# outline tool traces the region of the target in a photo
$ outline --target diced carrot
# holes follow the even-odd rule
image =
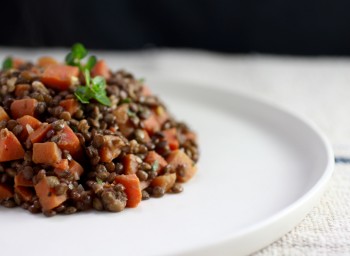
[[[73,174],[75,179],[75,180],[79,180],[81,175],[83,174],[84,170],[82,166],[77,162],[75,160],[71,160],[69,164],[69,172]]]
[[[152,113],[147,119],[143,121],[143,124],[146,131],[151,135],[155,132],[160,130],[161,127],[154,113]]]
[[[47,56],[42,56],[44,57],[40,57],[37,62],[38,64],[38,66],[43,67],[48,67],[50,65],[55,65],[59,64],[54,58]]]
[[[170,190],[174,185],[176,180],[176,174],[174,173],[170,173],[172,174],[168,174],[155,177],[152,181],[151,184],[153,187],[158,186],[164,188],[164,189],[166,192]]]
[[[152,94],[151,90],[150,89],[147,85],[142,85],[141,90],[141,94],[144,96],[151,96]]]
[[[130,121],[129,119],[128,122],[124,124],[120,124],[118,125],[119,127],[119,131],[124,135],[122,136],[128,137],[133,133],[135,129],[133,125]]]
[[[5,184],[0,184],[0,200],[6,200],[13,197],[13,191],[11,187]]]
[[[63,172],[67,172],[73,175],[73,176],[75,180],[79,180],[80,178],[80,177],[84,171],[83,167],[77,162],[75,160],[71,160],[69,163],[68,169],[67,167],[66,169],[56,168],[55,167],[54,172],[58,175],[62,174]],[[65,158],[64,160],[66,160]]]
[[[29,115],[25,115],[17,119],[17,121],[21,126],[22,124],[22,131],[19,136],[20,140],[23,141],[24,141],[28,138],[29,132],[32,132],[40,127],[41,123],[39,120]]]
[[[44,211],[47,211],[52,209],[58,206],[64,202],[67,198],[66,194],[60,195],[59,196],[55,194],[55,192],[54,188],[51,188],[48,182],[48,180],[46,176],[44,176],[35,186],[35,190],[37,195],[39,199],[39,201]]]
[[[124,170],[124,174],[135,174],[138,170],[138,166],[137,157],[133,154],[128,154],[124,156],[123,161]]]
[[[49,131],[53,129],[51,124],[46,123],[42,123],[38,128],[31,133],[29,134],[28,139],[29,140],[33,143],[35,143],[42,142],[46,136],[46,135]]]
[[[45,164],[54,165],[59,162],[60,162],[62,158],[62,154],[60,149],[59,148],[56,143],[52,142],[45,142],[43,143],[34,143],[33,146],[33,152],[32,159],[34,163],[38,163]]]
[[[15,177],[14,179],[15,185],[15,187],[19,186],[28,187],[33,187],[33,182],[32,180],[28,180],[24,177],[23,172],[20,171]]]
[[[42,75],[41,80],[46,86],[51,88],[54,89],[62,91],[63,90],[67,90],[72,83],[72,79],[73,77],[77,77],[79,75],[79,71],[78,67],[73,66],[61,65],[51,65],[47,67]]]
[[[13,64],[13,68],[17,68],[16,69],[20,67],[21,65],[25,63],[26,62],[22,59],[18,58],[12,58]]]
[[[25,92],[28,91],[29,91],[30,87],[30,85],[28,84],[17,84],[15,88],[15,94],[17,97],[21,97],[24,96]]]
[[[80,144],[80,142],[78,138],[72,129],[71,129],[66,123],[64,127],[59,133],[58,131],[59,139],[57,143],[58,147],[62,150],[67,150],[71,154],[73,158],[77,159],[81,159],[82,155],[82,148]]]
[[[181,182],[185,182],[192,178],[196,172],[197,169],[193,162],[183,151],[179,150],[174,150],[176,151],[171,152],[167,158],[167,162],[177,171],[177,181]]]
[[[72,115],[79,109],[79,104],[77,100],[73,99],[66,99],[61,101],[60,101],[59,105],[61,106]]]
[[[167,161],[160,155],[154,151],[149,151],[145,159],[143,160],[147,163],[151,165],[154,170],[152,171],[156,171],[159,174],[163,168],[167,165]]]
[[[169,146],[171,150],[175,150],[179,148],[179,142],[177,136],[177,132],[176,128],[173,128],[165,130],[164,129],[163,133],[165,137],[165,139],[168,143]]]
[[[22,146],[14,134],[6,128],[5,128],[0,131],[0,162],[12,161],[13,160],[22,159],[24,156],[25,152]]]
[[[155,113],[155,117],[157,120],[160,126],[162,126],[169,118],[169,116],[165,110],[164,107],[160,106],[159,106],[157,107],[156,107],[154,111]]]
[[[34,195],[34,193],[33,188],[24,187],[20,186],[16,186],[18,187],[15,187],[15,193],[18,194],[21,199],[26,202],[31,201]]]
[[[26,99],[14,100],[10,107],[12,117],[15,119],[19,118],[25,115],[35,116],[35,110],[38,103],[36,99],[30,98],[28,99]]]
[[[129,104],[123,104],[119,106],[113,112],[116,118],[116,122],[119,124],[117,125],[124,124],[128,121],[129,118],[128,115],[129,108]]]
[[[103,60],[98,60],[97,62],[91,71],[91,73],[92,77],[99,76],[101,76],[105,78],[105,79],[109,79],[111,74],[110,73],[109,69],[105,61]]]
[[[129,114],[129,104],[125,104],[125,103],[119,106],[118,106],[116,110],[114,110],[113,114],[115,115],[118,126],[121,133],[126,137],[127,137],[135,130],[134,127],[131,122],[130,123],[128,112]]]
[[[119,175],[115,178],[115,182],[118,183],[122,184],[125,188],[125,192],[128,198],[126,206],[129,207],[136,207],[140,202],[142,198],[141,188],[140,186],[140,182],[136,174],[131,174],[127,175]]]
[[[121,152],[121,148],[126,144],[124,142],[120,137],[112,135],[106,135],[104,145],[99,149],[99,153],[100,159],[102,162],[111,162],[114,158],[118,157]]]
[[[53,167],[61,170],[68,170],[69,167],[69,163],[68,159],[61,159],[59,162],[55,163],[52,164]]]
[[[2,109],[4,108],[0,106],[0,121],[6,120],[7,121],[10,119],[8,115],[4,109]]]

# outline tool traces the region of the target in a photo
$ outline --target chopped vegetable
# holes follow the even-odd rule
[[[47,67],[51,65],[55,65],[60,64],[53,58],[48,56],[44,56],[39,58],[37,64],[38,62],[38,66],[46,68]]]
[[[57,143],[58,147],[62,150],[66,150],[76,159],[81,159],[82,155],[82,150],[79,139],[78,138],[74,132],[68,125],[64,125],[64,128],[60,131],[58,133],[58,138],[59,136]]]
[[[173,128],[165,130],[164,129],[163,133],[165,137],[165,139],[168,143],[169,146],[171,150],[177,150],[179,147],[179,142],[177,138],[177,132],[176,128]]]
[[[34,193],[33,188],[24,187],[20,186],[16,186],[18,187],[15,187],[15,192],[23,201],[28,202],[32,200],[33,199]]]
[[[58,206],[68,199],[66,194],[60,195],[56,195],[55,189],[50,186],[47,176],[43,176],[41,180],[35,185],[35,190],[38,197],[41,205],[44,211],[48,211]]]
[[[13,197],[13,189],[9,186],[5,184],[0,184],[0,200],[7,200]]]
[[[128,198],[126,206],[132,208],[137,207],[137,206],[140,202],[142,198],[142,195],[140,186],[140,182],[136,174],[129,174],[127,175],[120,175],[115,178],[115,182],[118,183],[122,184],[125,188],[125,192]]]
[[[66,159],[61,159],[61,160],[57,162],[52,164],[52,166],[56,169],[63,170],[65,170],[63,171],[68,170],[69,166],[69,161]]]
[[[108,67],[105,61],[104,60],[100,60],[98,61],[97,61],[96,65],[92,68],[91,73],[92,77],[100,76],[106,78],[104,79],[109,79],[110,77],[110,72]]]
[[[127,174],[135,174],[138,170],[138,166],[137,157],[135,155],[131,154],[126,154],[128,155],[124,156],[123,162],[124,164],[124,173]]]
[[[143,124],[146,131],[151,135],[155,132],[159,130],[161,126],[154,113],[152,113],[147,119],[143,121]]]
[[[67,90],[72,84],[79,74],[79,69],[76,67],[69,66],[65,65],[51,65],[47,67],[42,75],[41,80],[45,85],[53,89],[60,91]]]
[[[75,179],[75,180],[79,180],[81,175],[83,174],[84,170],[82,166],[76,161],[75,160],[71,160],[69,164],[69,172],[72,173]]]
[[[126,144],[117,136],[109,135],[104,137],[106,138],[104,144],[100,149],[99,151],[99,155],[101,159],[101,161],[106,163],[110,162],[117,157],[118,157],[121,152],[121,148]]]
[[[5,162],[14,160],[21,159],[24,157],[24,153],[25,153],[22,146],[14,134],[6,128],[5,128],[0,131],[0,162]]]
[[[61,161],[62,157],[62,153],[56,143],[52,142],[45,142],[43,143],[34,143],[33,146],[33,154],[32,159],[34,163],[39,163],[43,164],[54,165],[53,166]]]
[[[152,170],[155,172],[160,173],[163,168],[167,165],[167,161],[160,155],[154,151],[149,151],[144,161],[152,166]]]
[[[151,184],[154,188],[155,186],[162,187],[166,192],[170,190],[174,185],[176,180],[176,174],[174,173],[170,173],[172,174],[168,174],[155,177],[151,183]]]
[[[62,100],[59,104],[61,106],[72,115],[79,109],[79,102],[78,104],[77,100],[73,99],[64,99],[66,100]]]
[[[4,121],[2,120],[8,121],[10,119],[8,115],[4,109],[2,109],[4,108],[0,106],[0,121]]]
[[[25,115],[35,116],[35,110],[37,106],[38,103],[36,99],[20,99],[18,100],[14,100],[10,108],[12,117],[15,119],[19,118]]]
[[[193,162],[183,151],[179,150],[174,150],[176,151],[171,152],[167,159],[166,159],[169,164],[176,170],[177,174],[177,181],[181,182],[185,182],[192,178],[196,172],[198,170],[197,169]]]
[[[40,127],[41,123],[39,120],[29,115],[25,115],[17,119],[17,121],[21,126],[22,124],[22,130],[19,136],[19,137],[21,141],[25,141],[28,137],[30,132],[31,134],[32,132]]]
[[[16,97],[22,97],[26,95],[24,94],[27,94],[30,89],[30,85],[28,84],[17,84],[15,88],[15,93]]]
[[[15,183],[15,187],[21,186],[24,187],[33,187],[33,183],[32,179],[29,180],[25,178],[24,173],[23,175],[23,171],[21,171],[15,176],[14,183]]]
[[[28,139],[31,143],[35,143],[42,142],[46,136],[49,131],[53,129],[51,124],[46,123],[42,123],[40,126],[31,133],[29,135],[27,141]]]

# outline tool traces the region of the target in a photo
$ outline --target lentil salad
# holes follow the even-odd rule
[[[185,124],[174,119],[157,96],[153,95],[145,83],[124,70],[111,71],[104,60],[97,60],[95,56],[90,56],[84,65],[81,61],[89,54],[81,44],[75,44],[63,64],[50,57],[40,57],[35,64],[15,58],[7,58],[0,73],[0,204],[8,208],[19,206],[33,213],[42,213],[46,216],[53,216],[57,214],[69,214],[92,209],[103,211],[119,212],[128,207],[137,207],[141,200],[145,200],[151,197],[161,197],[166,193],[178,193],[183,191],[182,184],[194,176],[199,155],[195,133]]]

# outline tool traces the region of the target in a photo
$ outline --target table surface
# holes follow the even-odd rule
[[[107,61],[113,67],[129,70],[138,76],[146,78],[147,83],[152,84],[153,78],[159,75],[201,83],[212,84],[216,86],[250,94],[265,98],[312,120],[320,127],[329,139],[333,146],[336,158],[335,172],[329,185],[319,204],[310,212],[300,224],[287,234],[267,247],[253,254],[254,256],[273,255],[341,255],[350,254],[350,99],[350,59],[344,58],[315,57],[311,58],[270,56],[264,55],[236,55],[220,54],[189,50],[174,50],[165,49],[136,52],[94,52]],[[39,49],[11,49],[1,47],[0,52],[0,60],[11,53],[28,58],[40,56],[44,53],[58,55],[61,59],[67,51],[60,49],[51,50]]]

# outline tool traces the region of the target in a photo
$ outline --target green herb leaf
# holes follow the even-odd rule
[[[103,185],[101,184],[103,184],[103,181],[97,177],[96,176],[96,180],[97,184]]]
[[[111,106],[111,102],[109,98],[108,99],[107,95],[103,94],[97,94],[94,96],[94,100],[95,99],[100,103],[107,106]]]
[[[139,79],[138,80],[139,83],[143,83],[147,80],[145,78],[141,78]]]
[[[76,94],[75,95],[81,103],[88,104],[90,99],[91,99],[91,89],[89,87],[85,86],[79,86],[76,90],[74,94]]]
[[[11,69],[13,66],[13,61],[11,57],[7,57],[3,62],[2,67],[3,70]]]
[[[92,79],[92,89],[97,92],[105,90],[106,86],[106,82],[104,78],[105,77],[99,76],[97,76]]]
[[[157,161],[156,159],[152,165],[152,171],[155,172],[158,170],[159,164],[158,159]]]
[[[88,52],[85,47],[82,44],[78,43],[77,43],[72,46],[71,51],[72,52],[68,53],[65,59],[66,60],[66,64],[74,66],[78,66],[82,71],[83,67],[81,63],[80,62],[80,61],[87,56]]]
[[[90,79],[90,73],[87,69],[84,72],[86,82],[86,86],[80,86],[76,89],[75,93],[76,97],[83,103],[88,104],[92,98],[96,100],[100,103],[107,106],[111,106],[111,102],[107,95],[105,90],[106,86],[106,82],[104,78],[99,76],[96,77],[91,80]]]
[[[69,52],[65,58],[67,65],[78,66],[81,71],[84,75],[85,79],[85,86],[80,86],[76,89],[75,94],[79,101],[85,104],[89,103],[91,99],[94,99],[100,103],[104,105],[111,106],[111,102],[106,93],[106,81],[104,77],[98,76],[91,79],[90,71],[95,65],[97,61],[96,56],[90,56],[84,66],[80,61],[87,56],[88,52],[84,46],[79,43],[77,43],[72,46],[70,54]]]
[[[85,65],[85,69],[87,69],[91,71],[92,69],[95,65],[97,61],[97,58],[94,56],[90,56],[88,60]]]
[[[87,56],[88,52],[84,46],[80,43],[75,43],[77,44],[74,44],[72,48],[72,52],[75,58],[82,59]]]

